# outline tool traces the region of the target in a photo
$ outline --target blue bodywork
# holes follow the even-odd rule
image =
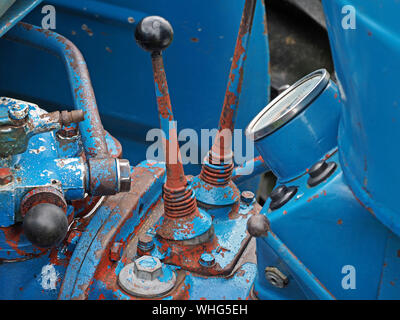
[[[271,223],[271,230],[268,235],[257,239],[258,275],[253,289],[259,299],[398,299],[400,295],[398,280],[399,250],[399,226],[396,182],[399,177],[396,148],[391,145],[399,137],[400,131],[397,123],[399,116],[399,93],[393,89],[396,78],[399,50],[399,21],[395,14],[399,4],[395,1],[323,1],[339,92],[340,116],[338,120],[338,130],[330,129],[330,136],[337,139],[338,149],[327,158],[338,165],[334,173],[315,187],[308,186],[309,176],[305,170],[298,177],[285,182],[286,186],[298,186],[297,194],[284,206],[274,211],[269,210],[270,198],[261,210]],[[265,278],[265,269],[269,266],[275,266],[290,279],[286,288],[276,288]],[[342,27],[342,20],[352,9],[356,22],[355,29]],[[289,127],[285,126],[277,132],[300,135],[289,143],[293,143],[303,138],[299,131],[289,133]],[[307,124],[312,130],[319,122],[324,123],[324,117],[314,119]],[[346,285],[350,272],[353,277],[353,286]],[[263,153],[265,162],[269,165],[269,155]],[[314,108],[320,101],[318,97],[310,108]],[[291,155],[290,145],[286,153],[289,159]],[[345,5],[351,5],[351,9],[342,10]],[[314,157],[315,163],[325,157]],[[309,152],[302,157],[309,157]]]

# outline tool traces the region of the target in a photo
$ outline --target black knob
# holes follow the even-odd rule
[[[280,185],[271,192],[270,196],[271,200],[269,208],[272,210],[275,210],[281,207],[285,204],[295,195],[297,191],[297,187],[293,186],[287,187],[284,185]]]
[[[52,247],[58,245],[65,237],[68,230],[68,220],[63,210],[59,207],[53,204],[45,203],[40,203],[31,208],[26,214],[23,221],[23,226],[25,234],[29,241],[33,244],[39,247],[46,248]]]
[[[140,21],[136,27],[135,33],[135,37],[136,41],[140,47],[147,51],[154,52],[154,51],[159,52],[165,50],[171,43],[173,39],[173,31],[172,27],[168,21],[161,17],[157,16],[149,16],[144,18]]]
[[[311,188],[312,187],[317,185],[328,178],[335,170],[337,166],[338,165],[334,162],[327,162],[324,160],[320,160],[312,166],[309,170],[309,174],[310,178],[308,180],[308,184]]]

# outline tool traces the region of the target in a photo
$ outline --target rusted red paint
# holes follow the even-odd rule
[[[122,242],[114,242],[111,247],[110,252],[110,260],[114,262],[116,262],[120,260],[122,254],[122,250],[124,246],[124,243]]]
[[[72,206],[74,206],[76,213],[76,215],[79,219],[79,217],[83,217],[89,213],[98,203],[101,199],[101,197],[100,196],[94,197],[88,196],[83,199],[71,201]]]
[[[179,227],[190,232],[194,217],[200,217],[195,196],[192,189],[189,187],[187,179],[184,173],[177,136],[176,128],[173,125],[171,129],[169,123],[174,120],[165,71],[161,52],[153,52],[151,56],[152,62],[154,80],[156,88],[156,95],[161,128],[167,136],[163,141],[164,143],[167,177],[165,184],[163,186],[164,212],[165,216],[161,225],[158,229],[158,234],[167,239],[174,239],[174,231]]]
[[[11,169],[7,167],[2,167],[4,168],[0,168],[0,185],[5,185],[12,182],[13,178],[13,175]]]
[[[314,199],[315,199],[319,198],[320,195],[318,194],[316,194],[314,195],[306,200],[308,201],[306,202],[310,202]],[[325,194],[323,193],[325,192],[322,192],[321,195],[324,194],[325,195],[326,195],[326,191]]]
[[[111,213],[108,219],[112,220],[114,216],[118,216],[118,223],[105,233],[101,228],[98,233],[100,235],[101,247],[96,253],[100,260],[93,278],[86,283],[82,284],[81,287],[83,294],[75,299],[87,299],[90,288],[95,279],[104,283],[107,289],[115,291],[120,289],[117,283],[115,269],[117,264],[109,258],[111,253],[113,244],[115,243],[121,229],[133,215],[139,205],[140,200],[145,192],[149,189],[156,179],[160,179],[165,170],[159,167],[154,167],[151,172],[146,168],[137,166],[132,174],[132,178],[131,191],[126,193],[121,193],[107,198],[103,205],[107,207]],[[120,249],[122,253],[121,262],[126,263],[130,262],[124,253],[124,250],[129,242],[138,234],[143,225],[146,221],[146,215],[143,215],[139,224],[132,230],[130,235],[125,239],[118,240]],[[63,284],[61,285],[60,293],[63,289]]]
[[[375,214],[372,208],[365,205],[355,194],[350,187],[349,189],[353,195],[354,197],[360,205],[364,208],[375,217]]]
[[[21,216],[24,216],[27,212],[30,209],[38,204],[43,203],[48,203],[53,204],[57,206],[62,209],[66,214],[67,210],[67,204],[61,192],[54,188],[50,187],[38,187],[33,189],[26,194],[21,201],[20,210]]]
[[[165,254],[164,263],[179,266],[184,269],[198,274],[210,276],[216,276],[229,275],[233,269],[251,239],[250,235],[247,232],[241,243],[240,248],[237,254],[228,265],[222,267],[217,263],[210,267],[203,267],[199,262],[201,255],[206,252],[216,252],[221,255],[228,250],[218,243],[218,239],[213,232],[209,240],[196,245],[180,243],[177,241],[170,241],[160,237],[159,240],[163,245],[158,249]],[[249,211],[248,215],[253,215],[258,213],[261,208],[257,203],[253,209]]]
[[[36,253],[25,251],[18,247],[21,241],[21,236],[23,233],[23,229],[21,224],[16,224],[9,227],[0,227],[0,230],[4,233],[5,237],[5,241],[10,248],[18,254],[22,258],[12,259],[12,261],[16,261],[29,259],[31,258],[40,256],[48,251],[48,249],[40,248],[36,248]],[[11,255],[11,252],[7,253]]]
[[[251,33],[252,25],[256,3],[256,0],[246,0],[245,2],[242,16],[235,48],[229,76],[230,81],[228,83],[219,124],[219,129],[228,129],[232,131],[234,128],[234,124],[237,108],[232,108],[231,105],[237,103],[241,92],[244,69],[239,63],[240,58],[244,53],[243,61],[246,61],[246,44],[243,44],[243,38]],[[239,69],[239,83],[237,88],[237,92],[231,92],[230,90],[231,82],[235,81],[234,76],[238,67]]]
[[[106,158],[108,156],[107,147],[104,135],[104,129],[101,122],[94,93],[86,63],[79,49],[68,39],[48,29],[42,29],[20,21],[17,26],[26,31],[32,33],[28,40],[15,37],[11,37],[8,32],[4,37],[9,40],[23,43],[28,45],[45,49],[61,57],[67,66],[68,71],[73,78],[77,77],[80,81],[75,82],[80,84],[73,89],[74,100],[79,101],[79,105],[75,105],[76,109],[81,109],[84,113],[83,128],[90,128],[88,133],[92,140],[94,146],[85,145],[85,151],[89,157],[102,157]]]
[[[163,128],[163,124],[161,121],[161,126],[167,136],[164,142],[165,155],[166,159],[167,176],[166,187],[170,190],[176,190],[181,191],[186,188],[187,182],[184,172],[180,154],[176,130],[175,128]],[[156,87],[158,111],[160,116],[160,120],[164,119],[168,121],[174,121],[172,109],[164,67],[163,61],[161,53],[152,53],[152,62],[154,79]]]
[[[217,171],[207,164],[203,164],[200,176],[202,180],[214,186],[224,186],[228,184],[231,179],[233,169],[232,136],[234,128],[240,95],[241,94],[244,71],[244,63],[247,57],[246,51],[249,37],[251,32],[255,9],[256,4],[256,0],[246,0],[245,2],[232,62],[222,110],[220,117],[218,131],[215,141],[208,155],[208,162],[211,164],[216,164],[222,167]],[[237,85],[233,86],[234,81],[237,80]],[[240,79],[234,79],[238,75]]]
[[[218,166],[218,170],[208,165],[203,165],[202,170],[200,174],[201,179],[212,186],[224,186],[228,185],[231,180],[232,173],[234,168],[234,164],[232,160],[233,159],[233,155],[231,151],[228,151],[232,154],[223,153],[223,156],[220,156],[220,153],[215,153],[212,149],[208,155],[208,163]],[[213,147],[219,149],[219,146],[217,142]],[[222,152],[226,152],[225,148]]]

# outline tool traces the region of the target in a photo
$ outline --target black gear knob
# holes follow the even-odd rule
[[[149,16],[144,18],[137,24],[135,32],[135,37],[136,41],[140,47],[147,51],[154,52],[160,52],[166,49],[171,43],[173,39],[173,31],[172,27],[168,21],[161,17],[157,16]]]
[[[31,208],[26,214],[23,221],[23,226],[24,232],[29,241],[36,246],[44,248],[49,248],[58,245],[65,237],[68,230],[68,220],[63,210],[59,207],[53,204],[45,203],[40,203]]]

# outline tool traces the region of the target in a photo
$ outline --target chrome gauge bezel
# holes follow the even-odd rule
[[[259,140],[271,134],[293,119],[313,102],[327,86],[330,79],[330,76],[327,70],[323,69],[319,69],[309,74],[298,81],[280,94],[263,109],[248,125],[245,133],[247,137],[255,141]],[[299,100],[295,101],[294,105],[289,108],[274,121],[265,125],[258,129],[255,129],[259,123],[269,111],[284,99],[288,95],[305,83],[316,76],[320,76],[320,78],[316,84],[312,86],[306,94]]]

